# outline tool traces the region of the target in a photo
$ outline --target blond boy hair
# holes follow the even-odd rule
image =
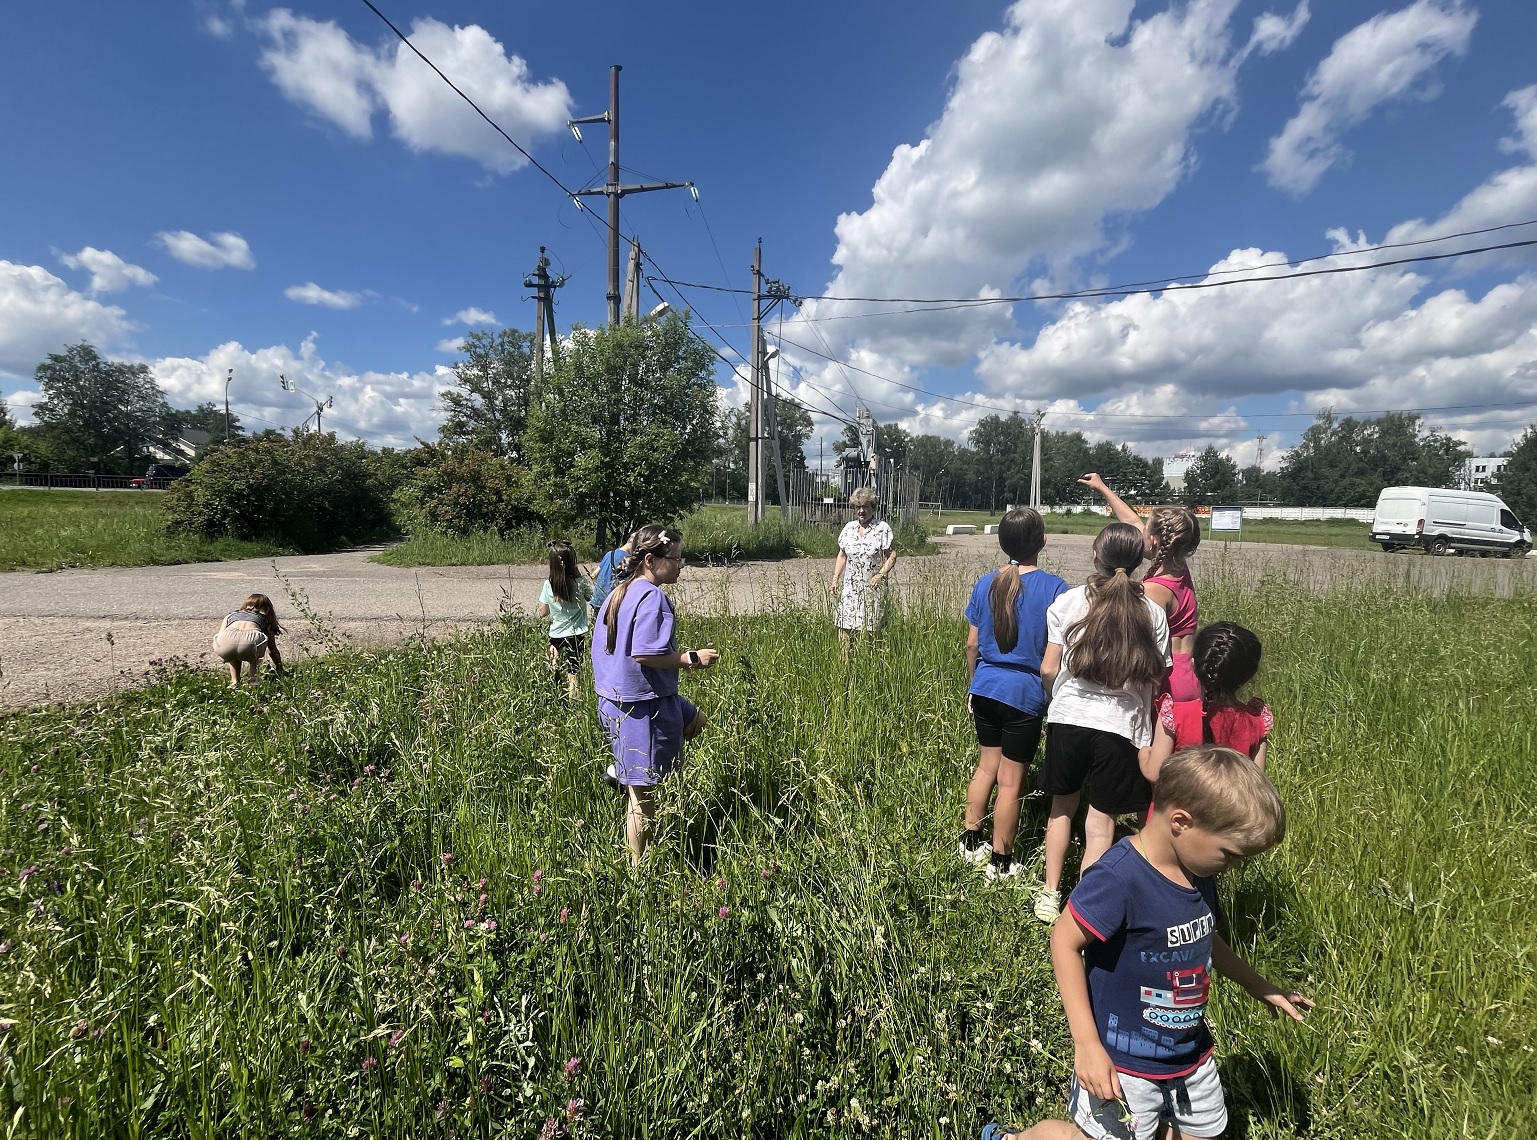
[[[1275,788],[1263,771],[1248,757],[1234,749],[1213,745],[1205,745],[1181,750],[1166,761],[1159,772],[1155,792],[1155,811],[1163,814],[1178,808],[1188,812],[1198,828],[1234,839],[1248,854],[1257,854],[1282,842],[1286,827],[1286,810]]]

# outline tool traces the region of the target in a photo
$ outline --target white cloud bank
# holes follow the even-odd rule
[[[333,21],[318,21],[279,7],[255,22],[265,42],[260,64],[285,97],[359,140],[371,139],[375,112],[386,111],[392,134],[412,150],[468,157],[496,173],[508,173],[527,162],[406,46],[393,40],[376,47],[357,42]],[[415,20],[408,34],[412,41],[513,137],[522,141],[563,129],[572,104],[567,89],[561,81],[534,82],[525,59],[506,51],[492,35],[477,25],[450,27],[430,17]]]
[[[356,308],[363,302],[364,294],[356,292],[328,290],[313,282],[300,285],[290,286],[284,290],[284,296],[295,302],[341,310],[348,310]]]
[[[60,351],[69,344],[86,339],[102,347],[125,342],[132,328],[122,308],[103,304],[70,288],[64,281],[38,266],[21,265],[0,259],[0,375],[30,376],[47,353]]]
[[[147,269],[127,262],[113,252],[88,246],[73,254],[59,254],[59,261],[69,268],[91,273],[90,289],[93,294],[122,291],[135,286],[147,287],[155,284],[158,278]]]
[[[317,348],[317,334],[311,333],[296,350],[285,345],[248,349],[236,341],[220,345],[201,357],[167,357],[146,361],[174,406],[190,406],[207,400],[222,401],[226,369],[234,368],[230,398],[246,429],[252,432],[275,426],[290,429],[315,410],[304,397],[281,390],[279,376],[284,375],[298,387],[322,397],[332,395],[335,405],[325,413],[325,426],[345,438],[361,437],[376,445],[412,447],[416,435],[432,438],[441,419],[437,395],[453,376],[444,366],[429,372],[354,372],[341,363],[324,361]]]
[[[1263,167],[1272,185],[1299,196],[1311,190],[1329,168],[1348,154],[1338,139],[1345,132],[1365,121],[1380,105],[1408,99],[1430,99],[1440,93],[1434,70],[1445,57],[1465,55],[1478,15],[1458,0],[1420,0],[1397,12],[1379,14],[1342,36],[1305,82],[1300,110],[1271,141]]]
[[[211,241],[184,230],[160,232],[156,237],[173,259],[197,268],[214,269],[226,268],[254,269],[256,263],[247,242],[237,234],[230,232],[217,232],[210,235]]]

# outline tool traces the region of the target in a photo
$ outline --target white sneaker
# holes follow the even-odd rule
[[[961,858],[972,865],[980,865],[989,861],[993,850],[990,842],[984,840],[974,847],[968,847],[964,833],[957,845],[958,852]]]
[[[1034,914],[1041,922],[1049,924],[1055,922],[1061,911],[1061,891],[1043,890],[1037,896],[1034,903]]]
[[[1025,871],[1025,864],[1010,855],[992,856],[984,870],[986,880],[990,882],[1004,881],[1019,875]]]

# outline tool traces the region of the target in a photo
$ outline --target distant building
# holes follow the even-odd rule
[[[1198,456],[1195,452],[1185,451],[1163,461],[1163,474],[1165,482],[1175,496],[1184,492],[1186,472]]]
[[[1472,457],[1465,461],[1462,476],[1462,488],[1467,489],[1478,489],[1483,488],[1500,473],[1509,462],[1509,457],[1505,456]]]

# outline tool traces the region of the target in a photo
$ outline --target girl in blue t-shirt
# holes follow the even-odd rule
[[[973,716],[979,749],[979,762],[969,784],[964,831],[958,847],[963,858],[972,863],[985,862],[988,880],[1011,877],[1023,868],[1013,857],[1013,846],[1020,810],[1021,786],[1042,734],[1042,719],[1050,699],[1040,679],[1040,666],[1046,643],[1046,612],[1054,600],[1069,588],[1064,580],[1038,568],[1036,562],[1046,540],[1042,517],[1031,508],[1016,508],[1005,514],[998,530],[999,543],[1010,563],[984,576],[974,587],[964,615],[969,625],[966,658],[971,678],[967,706]],[[991,844],[983,839],[981,828],[995,786],[997,790]]]

